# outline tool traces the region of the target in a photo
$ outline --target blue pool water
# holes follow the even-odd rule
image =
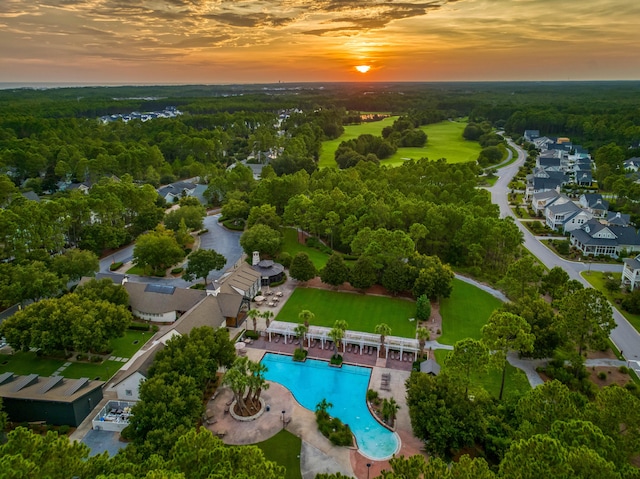
[[[279,383],[291,391],[296,400],[305,408],[314,411],[317,404],[324,398],[334,406],[328,410],[330,415],[338,418],[349,425],[356,438],[358,447],[363,454],[375,460],[387,459],[399,449],[399,441],[397,435],[382,426],[373,418],[366,405],[366,396],[371,372],[369,368],[347,365],[338,368],[330,367],[328,362],[309,359],[305,362],[295,362],[288,356],[266,353],[261,362],[269,368],[265,376],[267,380]]]

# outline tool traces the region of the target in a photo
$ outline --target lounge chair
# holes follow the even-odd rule
[[[224,413],[225,415],[229,413],[230,407],[228,404],[226,407],[225,405]]]
[[[217,423],[217,419],[209,418],[211,419],[207,419],[206,422],[207,425],[212,425],[216,423]]]
[[[351,353],[352,351],[352,346],[350,343],[347,348],[347,352]]]
[[[275,339],[274,337],[274,342],[277,343],[280,341],[280,335],[276,335]]]

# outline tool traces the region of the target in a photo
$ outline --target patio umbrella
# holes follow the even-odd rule
[[[242,350],[246,347],[246,344],[243,342],[236,342],[235,344],[235,348],[237,352],[241,351]]]

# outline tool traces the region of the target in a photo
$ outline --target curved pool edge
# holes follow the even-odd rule
[[[373,456],[365,452],[360,446],[357,435],[352,431],[355,446],[348,446],[348,448],[356,451],[367,459],[374,461],[385,461],[391,459],[401,450],[402,444],[401,438],[397,432],[391,429],[380,421],[376,415],[371,412],[365,393],[364,401],[366,406],[366,410],[373,420],[380,426],[391,434],[395,440],[396,446],[393,452],[384,456]],[[268,381],[277,384],[287,390],[296,404],[315,415],[314,411],[303,405],[292,390],[284,384],[276,380],[264,378]],[[261,357],[260,362],[267,360],[271,357],[289,358],[293,364],[293,354],[267,351]],[[368,375],[369,379],[367,383],[367,389],[370,384],[373,367],[369,366],[345,362],[344,365],[348,365],[357,368],[365,369],[369,370]],[[329,361],[318,358],[310,358],[311,361],[316,361],[325,364],[329,364]],[[300,361],[299,364],[303,365],[307,361]]]

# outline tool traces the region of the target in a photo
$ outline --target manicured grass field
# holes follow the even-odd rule
[[[285,479],[302,479],[300,465],[301,439],[293,434],[286,430],[282,430],[266,441],[256,444],[263,452],[266,458],[286,468]]]
[[[297,231],[293,228],[283,228],[282,231],[284,239],[284,245],[282,250],[289,253],[293,257],[299,252],[306,252],[316,268],[317,269],[324,267],[329,257],[330,256],[306,245],[298,242]]]
[[[509,364],[507,367],[503,397],[506,398],[513,396],[518,397],[530,390],[531,388],[523,371],[514,367]],[[481,374],[477,373],[472,373],[471,381],[473,385],[483,387],[488,393],[497,398],[499,395],[502,371],[497,369],[490,369],[486,372]],[[446,358],[451,352],[446,350],[437,350],[434,351],[437,362],[445,369]]]
[[[424,157],[434,160],[446,158],[449,163],[456,163],[474,161],[478,158],[481,148],[478,143],[465,140],[462,135],[467,122],[444,121],[436,124],[426,125],[420,128],[429,136],[425,147],[415,148],[399,148],[393,156],[382,161],[381,164],[393,166],[398,166],[408,159],[413,159],[417,160]],[[397,117],[390,117],[382,121],[344,127],[346,132],[338,139],[323,142],[319,162],[319,167],[336,167],[334,156],[336,150],[341,142],[356,138],[363,134],[372,134],[377,136],[381,134],[382,129],[393,124]]]
[[[581,273],[582,277],[590,283],[592,287],[602,292],[605,296],[618,310],[630,323],[636,330],[640,332],[640,315],[630,313],[624,310],[618,305],[616,305],[616,300],[621,300],[624,296],[622,292],[610,292],[605,286],[606,276],[612,276],[617,283],[621,283],[622,273],[606,273],[595,271],[590,271],[588,275],[586,272]]]
[[[423,158],[427,158],[431,160],[437,160],[441,158],[446,158],[448,163],[459,163],[472,161],[476,161],[481,150],[479,143],[465,140],[462,136],[463,131],[467,124],[466,122],[443,121],[435,124],[426,125],[420,128],[428,135],[428,140],[426,146],[421,148],[398,148],[397,152],[390,158],[382,161],[380,164],[396,166],[400,164],[408,158],[416,160]]]
[[[68,361],[62,360],[38,357],[34,352],[19,352],[12,355],[0,355],[0,373],[11,371],[18,375],[37,374],[44,377],[49,376]],[[107,360],[102,363],[74,362],[63,371],[61,375],[68,378],[76,378],[87,377],[91,379],[98,378],[105,380],[111,377],[121,368],[124,363],[119,361],[111,361]],[[123,337],[112,340],[112,351],[111,356],[126,358],[131,358],[152,336],[153,332],[127,331]],[[3,364],[6,360],[7,364]]]
[[[42,358],[37,357],[35,352],[18,352],[12,355],[0,354],[0,373],[8,372],[12,372],[18,375],[38,374],[43,377],[50,376],[66,362],[62,360]]]
[[[394,116],[377,122],[373,122],[363,123],[359,125],[350,125],[344,127],[344,133],[337,139],[322,142],[321,151],[319,161],[319,168],[330,167],[337,167],[334,155],[340,143],[356,138],[361,135],[366,134],[371,134],[375,136],[380,136],[383,129],[387,126],[391,126],[398,117]]]
[[[301,310],[309,310],[315,314],[313,325],[332,327],[336,320],[346,320],[349,330],[368,332],[373,333],[376,325],[382,323],[388,324],[391,328],[391,335],[403,337],[415,338],[416,323],[408,320],[415,316],[415,302],[403,299],[339,292],[310,288],[297,288],[289,298],[276,318],[281,321],[300,323],[298,316]]]
[[[451,297],[441,301],[440,308],[442,319],[442,335],[438,339],[439,343],[453,345],[458,341],[467,338],[480,339],[481,329],[493,311],[501,305],[500,300],[474,286],[459,280],[454,279]]]

